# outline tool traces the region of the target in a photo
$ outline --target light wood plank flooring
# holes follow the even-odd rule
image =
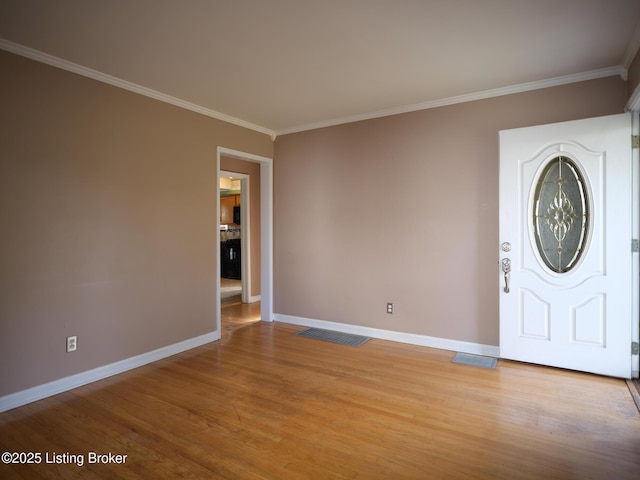
[[[450,363],[455,353],[377,340],[356,348],[296,337],[300,327],[256,322],[260,305],[238,305],[224,308],[223,340],[41,401],[0,414],[0,451],[41,452],[84,456],[84,464],[0,465],[0,478],[165,479],[541,479],[640,479],[640,416],[625,381],[499,360],[496,371]],[[87,464],[89,452],[127,455],[125,463]]]
[[[221,303],[223,307],[232,303],[236,303],[241,301],[242,291],[242,280],[230,279],[222,277],[220,280],[220,287]]]

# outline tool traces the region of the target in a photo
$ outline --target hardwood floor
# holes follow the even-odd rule
[[[239,305],[224,308],[222,340],[132,371],[0,414],[0,451],[41,453],[40,465],[0,465],[0,478],[167,479],[576,479],[636,479],[640,477],[640,415],[624,381],[500,360],[494,371],[450,363],[455,353],[373,339],[357,349],[295,336],[300,327],[283,324],[255,322],[260,305]],[[125,456],[124,463],[88,463],[90,452]],[[45,455],[52,459],[71,463],[45,463]]]
[[[221,323],[222,327],[221,338],[222,344],[232,339],[233,333],[237,330],[254,324],[261,319],[260,303],[244,304],[238,301],[224,306],[222,309]]]
[[[228,305],[232,303],[236,303],[241,302],[242,292],[242,281],[240,280],[224,278],[224,277],[220,279],[221,301],[222,306]]]

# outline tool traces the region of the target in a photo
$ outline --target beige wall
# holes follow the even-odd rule
[[[260,231],[261,226],[260,213],[260,164],[255,162],[251,162],[233,158],[221,156],[221,170],[245,174],[249,176],[250,194],[250,239],[251,253],[250,257],[251,261],[251,289],[249,292],[249,297],[255,297],[260,295],[260,267],[261,263],[260,248]],[[247,233],[243,225],[243,235]],[[242,261],[247,257],[243,257]]]
[[[592,81],[281,136],[276,139],[274,167],[274,295],[275,313],[490,345],[499,344],[498,293],[499,288],[498,243],[498,130],[623,112],[626,99],[626,85],[618,76]],[[394,315],[385,314],[387,301],[395,303]]]
[[[219,235],[215,228],[216,202],[216,149],[217,145],[268,157],[274,154],[270,137],[166,104],[24,58],[0,51],[0,225],[0,396],[121,360],[216,330],[215,291],[217,268],[215,261]],[[65,337],[78,335],[78,351],[65,353]]]

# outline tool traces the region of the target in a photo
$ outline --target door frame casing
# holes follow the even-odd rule
[[[633,239],[640,239],[640,149],[635,147],[632,151],[632,233]],[[632,341],[640,344],[640,253],[636,251],[632,255],[633,260],[632,265],[633,277],[632,281],[633,295],[632,315],[635,320],[632,324]],[[632,135],[636,136],[640,135],[640,112],[637,110],[631,111],[632,121]],[[632,378],[640,378],[640,355],[632,355]],[[640,110],[640,104],[636,106]]]
[[[226,147],[218,146],[216,152],[216,234],[219,235],[220,227],[220,196],[221,156],[257,163],[260,165],[260,246],[261,257],[260,261],[261,269],[260,295],[261,307],[261,321],[273,322],[273,159],[271,158],[231,149]],[[220,248],[216,247],[216,254],[217,271],[216,280],[216,314],[217,331],[221,332],[220,264]]]
[[[632,212],[633,216],[632,225],[634,239],[640,239],[640,149],[636,148],[632,150],[632,172],[633,176],[632,203]],[[634,319],[632,337],[633,341],[640,344],[640,254],[637,252],[633,252],[633,290],[634,294],[632,311]],[[629,98],[625,108],[625,112],[630,112],[632,116],[632,134],[636,136],[640,136],[640,84],[638,84]],[[632,358],[632,375],[635,379],[640,377],[640,355],[634,355]]]

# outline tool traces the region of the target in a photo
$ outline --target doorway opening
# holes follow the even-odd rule
[[[239,302],[246,303],[253,302],[250,296],[252,275],[251,266],[251,221],[250,183],[251,179],[249,174],[227,171],[220,171],[220,194],[220,286],[221,306]]]
[[[217,166],[216,171],[217,199],[221,197],[220,179],[225,176],[225,172],[237,169],[221,169],[221,163],[227,159],[238,160],[255,164],[259,167],[259,194],[255,200],[260,200],[254,203],[254,208],[242,208],[243,201],[246,207],[251,203],[251,197],[249,193],[252,183],[250,177],[241,179],[240,192],[240,226],[241,278],[247,279],[242,281],[243,293],[242,301],[247,303],[260,305],[260,321],[273,321],[273,182],[272,159],[265,157],[222,147],[217,147]],[[217,330],[220,335],[222,314],[221,291],[221,248],[216,248],[216,254],[218,269],[216,280],[216,296]],[[259,226],[254,229],[259,234],[257,241],[249,241],[246,247],[247,240],[252,235],[250,226],[252,217],[259,211]],[[250,268],[252,251],[259,252],[258,268],[254,269]],[[221,203],[218,199],[217,206],[217,231],[221,231]],[[257,279],[252,283],[251,278]]]

